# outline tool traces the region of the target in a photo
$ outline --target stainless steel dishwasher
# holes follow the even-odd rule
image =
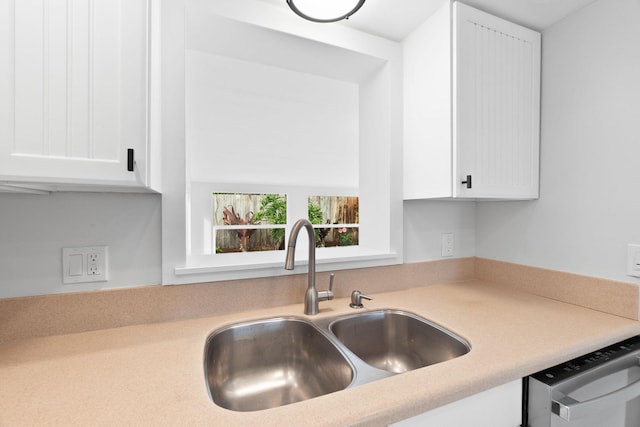
[[[528,414],[522,425],[530,427],[640,427],[640,335],[534,374],[528,378]]]

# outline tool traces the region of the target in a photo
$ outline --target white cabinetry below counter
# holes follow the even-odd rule
[[[457,2],[450,6],[447,1],[436,13],[404,41],[404,191],[404,199],[449,198],[494,199],[532,199],[538,197],[539,159],[540,47],[541,34]]]
[[[486,427],[520,427],[522,417],[521,413],[522,403],[522,380],[516,380],[505,384],[471,396],[449,404],[390,425],[393,427],[458,427],[463,426]]]
[[[61,189],[86,186],[131,190],[158,190],[159,164],[159,154],[150,143],[157,136],[151,124],[157,101],[152,95],[159,89],[159,81],[152,79],[152,51],[158,41],[151,33],[158,32],[156,0],[94,0],[82,1],[66,0],[46,1],[24,0],[0,0],[0,183],[11,188],[29,187]]]

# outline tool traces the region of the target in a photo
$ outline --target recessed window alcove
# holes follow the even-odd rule
[[[402,231],[400,162],[401,152],[401,49],[398,44],[339,26],[302,23],[274,8],[259,19],[233,8],[213,5],[195,0],[185,2],[185,109],[186,255],[184,265],[175,265],[173,283],[289,274],[282,269],[284,257],[282,251],[227,253],[217,250],[213,235],[212,193],[277,194],[286,196],[287,208],[285,231],[286,237],[297,218],[307,218],[309,197],[357,197],[359,201],[358,244],[320,248],[317,252],[318,270],[401,263]],[[297,256],[304,263],[307,251],[299,250]],[[306,245],[301,234],[299,246]],[[237,212],[243,218],[250,212]]]

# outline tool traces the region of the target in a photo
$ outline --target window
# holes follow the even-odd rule
[[[359,239],[359,230],[358,226],[359,218],[359,197],[329,196],[313,196],[308,198],[308,216],[316,231],[316,246],[320,248],[325,247],[350,246],[357,246]]]
[[[239,252],[271,251],[284,249],[284,245],[286,218],[286,196],[281,194],[213,193],[213,225],[212,234],[216,254]]]
[[[283,194],[221,193],[213,193],[212,246],[217,254],[276,251],[285,249],[285,236],[288,229],[287,216],[287,196]],[[359,239],[358,219],[359,220],[358,197],[346,196],[308,196],[307,218],[314,225],[316,248],[353,246],[357,246]]]
[[[299,218],[307,218],[314,225],[318,260],[328,260],[356,256],[366,248],[360,248],[360,197],[354,195],[353,189],[346,191],[333,188],[311,188],[292,186],[277,186],[253,184],[225,184],[192,182],[190,196],[190,260],[199,268],[209,268],[213,271],[223,270],[263,268],[271,266],[282,267],[286,245],[291,227]],[[298,248],[306,247],[307,235],[302,232],[298,237]],[[298,249],[296,257],[304,262],[306,251]]]

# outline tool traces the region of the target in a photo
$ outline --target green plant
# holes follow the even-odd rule
[[[311,224],[323,224],[323,215],[320,207],[312,203],[308,203],[308,217]],[[321,228],[314,228],[314,231],[316,243],[316,247],[324,247],[324,240],[328,233],[329,229]]]
[[[264,221],[270,224],[286,224],[286,215],[287,205],[285,196],[274,194],[267,194],[262,198],[260,210],[256,214],[254,218],[259,221]],[[276,249],[284,249],[284,229],[280,228],[271,230],[271,235]]]
[[[354,245],[354,240],[352,234],[347,230],[348,229],[344,227],[339,229],[338,230],[338,245],[341,246],[350,246]]]
[[[321,210],[319,206],[315,205],[316,204],[309,203],[308,206],[308,213],[309,221],[313,224],[322,224],[323,220],[323,215]]]

